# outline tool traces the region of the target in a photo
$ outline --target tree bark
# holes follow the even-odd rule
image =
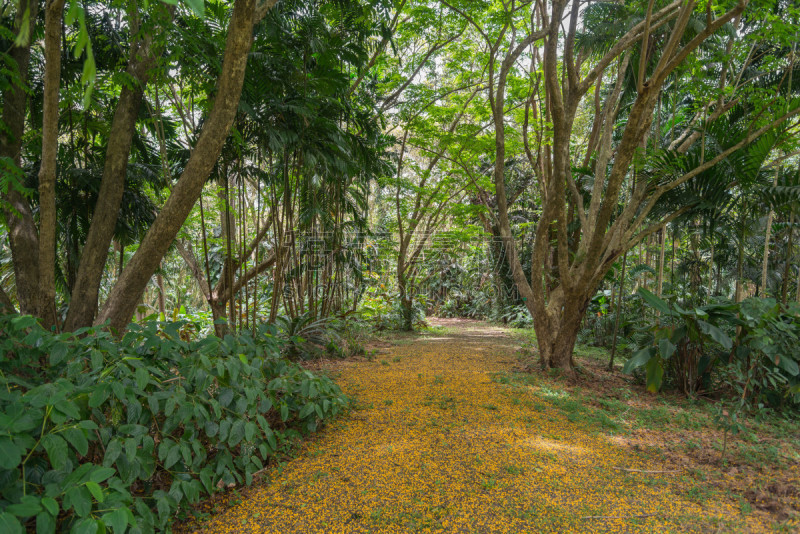
[[[158,288],[157,305],[158,305],[159,317],[160,320],[166,320],[165,295],[165,290],[163,276],[160,272],[156,276],[156,284]]]
[[[774,216],[774,210],[770,209],[767,219],[765,237],[765,242],[763,252],[761,279],[761,291],[762,297],[767,297],[767,286],[768,264],[771,236],[772,227]],[[777,186],[782,167],[779,165],[776,169],[773,183],[773,187]]]
[[[400,295],[400,300],[403,318],[402,330],[407,331],[413,331],[413,296],[411,295],[406,271],[411,267],[404,264],[398,264],[398,288]]]
[[[180,178],[173,188],[171,194],[135,254],[126,267],[95,322],[101,324],[108,321],[111,327],[121,331],[130,321],[137,302],[157,267],[201,193],[202,188],[218,157],[235,118],[243,84],[248,54],[251,48],[255,18],[255,0],[236,0],[228,29],[225,53],[213,108],[204,124],[198,141]]]
[[[745,236],[744,215],[742,215],[742,219],[740,222],[740,231],[737,258],[737,273],[734,300],[737,304],[743,300],[743,274],[744,252],[744,240]],[[745,203],[742,209],[742,213],[744,214],[747,207]]]
[[[660,245],[659,262],[657,280],[657,295],[660,299],[663,293],[664,269],[666,237],[666,225],[659,232]]]
[[[795,300],[799,305],[800,303],[800,267],[798,270],[798,275],[796,283],[796,296]]]
[[[786,251],[783,277],[781,291],[781,303],[786,305],[788,297],[788,293],[789,277],[791,269],[791,262],[793,254],[793,241],[794,233],[795,213],[793,208],[790,213],[788,241]]]
[[[552,0],[545,40],[543,58],[546,104],[552,126],[552,168],[547,168],[541,215],[537,226],[530,283],[525,279],[510,232],[505,195],[502,158],[504,147],[502,118],[497,117],[500,107],[492,101],[496,125],[496,155],[495,180],[500,228],[506,241],[515,282],[523,297],[530,293],[527,303],[533,317],[543,366],[571,369],[571,354],[586,308],[601,279],[619,256],[683,212],[678,210],[655,225],[645,226],[645,218],[663,193],[689,180],[718,161],[711,160],[654,191],[649,188],[646,180],[634,180],[630,198],[622,199],[632,166],[638,167],[640,163],[634,157],[649,132],[660,90],[669,75],[705,40],[744,9],[748,2],[743,2],[716,18],[708,17],[706,27],[686,43],[685,32],[696,6],[694,1],[672,3],[652,15],[653,25],[675,19],[668,39],[658,49],[661,55],[649,79],[642,81],[630,110],[608,175],[598,162],[589,208],[585,210],[582,198],[572,178],[569,140],[577,106],[603,70],[644,36],[646,22],[639,23],[617,41],[581,80],[580,75],[585,71],[580,54],[574,56],[580,0]],[[553,230],[556,234],[558,281],[547,299],[543,267]],[[567,239],[567,202],[581,223],[580,241],[574,252]],[[565,6],[572,5],[572,11],[565,16]]]
[[[615,316],[615,321],[613,333],[612,348],[609,361],[607,368],[609,371],[613,370],[613,367],[616,350],[619,324],[624,293],[624,287],[627,259],[627,250],[623,256],[623,260],[619,286],[619,293]],[[662,247],[662,253],[663,251],[663,245]]]
[[[61,29],[63,14],[64,0],[51,0],[46,3],[45,22],[45,60],[42,137],[42,157],[39,175],[39,299],[37,315],[46,329],[57,326],[55,295],[55,276],[56,222],[57,218],[55,193],[58,147],[59,93],[61,70]]]
[[[147,32],[133,43],[126,72],[132,83],[123,85],[111,125],[100,188],[87,239],[82,251],[75,288],[73,289],[65,326],[68,331],[91,325],[97,312],[99,290],[123,195],[132,140],[144,92],[157,58],[162,53],[163,45],[153,44],[153,32]],[[175,7],[162,4],[158,11],[163,22],[155,28],[164,28],[170,24]]]
[[[199,287],[212,312],[213,319],[215,323],[215,332],[218,337],[223,337],[228,332],[227,323],[228,319],[227,310],[229,294],[228,286],[225,278],[221,276],[215,288],[211,289],[208,284],[207,273],[204,273],[190,244],[182,240],[176,241],[176,247],[180,255],[184,260],[192,275]],[[273,251],[267,258],[263,259],[233,283],[233,293],[237,293],[246,284],[268,269],[274,266],[276,261],[276,256]],[[226,324],[220,324],[223,319]],[[258,237],[253,243],[257,243]]]
[[[715,245],[713,229],[711,234],[710,255],[709,265],[708,282],[708,287],[707,302],[709,298],[710,299],[713,293],[714,264]]]
[[[10,298],[4,289],[0,286],[0,314],[11,314],[16,313],[16,309]]]
[[[27,103],[26,86],[28,79],[31,48],[31,39],[36,22],[39,5],[38,0],[20,0],[14,26],[14,35],[28,34],[27,43],[20,46],[13,45],[8,53],[10,61],[16,68],[20,78],[16,82],[12,79],[3,96],[2,121],[6,127],[0,130],[0,157],[8,158],[18,168],[21,164],[21,151]],[[20,313],[38,315],[39,277],[39,246],[38,235],[28,200],[18,191],[12,187],[4,196],[5,203],[4,214],[8,232]]]

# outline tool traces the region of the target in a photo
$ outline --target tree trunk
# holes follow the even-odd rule
[[[771,236],[772,227],[774,216],[774,210],[770,209],[767,219],[765,237],[765,241],[763,254],[761,278],[761,289],[762,297],[767,297],[767,288],[768,264]],[[776,187],[778,183],[781,170],[781,166],[779,165],[776,170],[773,182],[773,187]]]
[[[790,214],[788,242],[787,244],[784,269],[781,292],[781,303],[786,305],[788,298],[788,280],[790,275],[794,232],[795,213],[793,209]]]
[[[743,298],[743,274],[744,252],[744,233],[745,235],[744,220],[740,221],[741,226],[738,246],[737,265],[737,274],[735,292],[735,302],[741,302]],[[742,208],[742,213],[746,213],[746,205]],[[741,218],[745,218],[743,214]]]
[[[403,317],[403,323],[402,327],[403,331],[409,332],[413,330],[413,299],[405,297],[401,297],[401,301]]]
[[[56,316],[55,287],[56,222],[57,218],[55,193],[58,147],[59,93],[61,70],[61,27],[63,15],[64,0],[51,0],[46,3],[45,22],[45,60],[42,141],[42,156],[39,177],[39,287],[40,294],[37,314],[45,328],[57,327],[58,321]]]
[[[534,329],[536,333],[540,355],[540,362],[543,368],[560,369],[573,375],[573,363],[572,358],[580,327],[595,288],[587,285],[582,288],[582,295],[575,293],[566,298],[562,297],[561,286],[554,291],[546,308],[546,319],[540,316],[534,322]]]
[[[37,17],[39,4],[37,0],[20,0],[14,24],[15,35],[28,35],[26,42],[20,46],[12,45],[8,54],[9,60],[19,74],[19,83],[14,83],[13,77],[3,96],[2,122],[6,128],[0,128],[0,157],[9,158],[16,167],[21,166],[21,150],[24,131],[27,100],[26,92],[29,70],[31,48],[30,44]],[[39,278],[38,235],[29,204],[26,198],[15,188],[11,187],[4,196],[5,203],[4,214],[9,236],[9,243],[11,251],[20,313],[38,315]],[[25,21],[29,22],[27,28],[23,27]]]
[[[170,196],[112,291],[95,323],[101,324],[107,321],[120,332],[130,321],[137,302],[152,275],[180,229],[201,193],[203,186],[217,159],[235,118],[243,84],[248,54],[252,44],[252,36],[255,17],[255,0],[236,0],[229,25],[225,52],[213,107],[203,126],[199,139],[180,178],[173,188]]]
[[[663,293],[664,269],[666,237],[666,226],[661,229],[659,233],[660,243],[659,263],[658,270],[657,291],[657,295],[660,299]]]
[[[405,265],[403,260],[405,256],[405,248],[401,243],[400,260],[398,263],[397,271],[398,287],[400,295],[400,302],[403,316],[402,331],[413,331],[413,297],[408,286],[408,282],[407,271],[409,267]]]
[[[714,264],[715,244],[712,230],[710,253],[709,267],[708,280],[708,293],[707,297],[709,300],[713,293]]]
[[[618,301],[616,308],[614,329],[613,333],[612,348],[607,369],[612,371],[614,362],[617,343],[618,330],[624,292],[624,285],[628,252],[626,251],[623,256],[623,261],[619,287],[620,287]],[[662,254],[663,252],[663,245],[662,247]],[[663,262],[663,256],[662,258],[662,264]]]
[[[227,301],[223,298],[219,299],[213,298],[208,301],[212,312],[212,316],[214,324],[215,335],[220,338],[222,338],[229,333],[227,310]]]
[[[799,305],[800,303],[800,267],[798,270],[798,275],[796,285],[796,296],[795,300]]]
[[[108,249],[112,239],[124,191],[131,145],[139,110],[152,68],[161,52],[153,46],[152,33],[146,33],[142,39],[134,42],[131,49],[127,70],[130,82],[122,85],[120,95],[111,125],[100,187],[87,239],[82,251],[76,286],[72,293],[65,329],[70,331],[82,327],[91,325],[97,312],[99,291],[107,258]],[[159,12],[165,20],[159,27],[169,25],[175,7],[163,5]]]
[[[222,279],[214,290],[211,289],[208,283],[207,273],[202,270],[198,261],[189,242],[182,240],[176,240],[176,248],[179,254],[184,260],[193,277],[197,283],[199,288],[211,311],[216,335],[221,338],[228,332],[227,323],[227,305],[225,285]]]
[[[0,287],[0,314],[11,314],[16,313],[16,309],[14,305],[8,295],[2,287]]]
[[[163,276],[160,272],[156,276],[156,283],[158,288],[157,305],[158,305],[159,317],[160,320],[166,320],[165,296],[165,292]]]

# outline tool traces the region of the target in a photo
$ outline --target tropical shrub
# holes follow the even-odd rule
[[[625,363],[624,371],[629,372],[641,367],[645,367],[647,387],[651,391],[658,391],[666,378],[687,394],[693,394],[703,387],[707,389],[715,365],[722,362],[721,378],[741,404],[740,409],[752,407],[752,400],[760,404],[782,405],[787,401],[800,405],[800,357],[796,348],[800,342],[800,305],[793,303],[783,306],[774,299],[750,298],[738,304],[729,301],[685,310],[676,303],[670,304],[641,288],[638,293],[644,302],[661,315],[648,329],[650,334],[641,348]]]
[[[56,334],[43,330],[31,316],[0,316],[0,532],[16,533],[24,530],[90,532],[153,532],[164,527],[179,508],[230,484],[251,483],[253,476],[282,447],[302,433],[315,430],[320,422],[336,414],[346,403],[338,387],[327,378],[317,376],[280,357],[280,347],[273,327],[262,327],[254,338],[247,334],[189,341],[181,339],[182,323],[133,325],[119,341],[104,331],[83,329],[71,334]]]
[[[792,303],[783,308],[775,299],[750,298],[743,301],[740,305],[741,330],[736,349],[731,384],[742,399],[754,399],[774,406],[783,405],[787,400],[793,404],[800,404],[800,354],[797,349],[800,342],[800,305]]]
[[[659,391],[665,378],[685,393],[691,395],[703,388],[708,389],[713,366],[733,347],[733,339],[722,329],[736,324],[736,305],[731,303],[712,304],[686,310],[676,303],[668,303],[642,287],[638,292],[643,301],[661,315],[649,329],[650,333],[645,344],[624,364],[624,371],[628,373],[640,367],[645,367],[647,388],[651,392]]]
[[[511,327],[518,328],[533,328],[533,319],[525,304],[519,304],[517,305],[509,305],[503,308],[500,318],[503,323]]]
[[[294,317],[284,315],[276,317],[276,324],[278,328],[278,336],[283,342],[283,353],[291,359],[309,359],[322,355],[331,344],[336,345],[340,340],[337,332],[331,325],[333,318],[329,317],[315,318],[308,312]]]

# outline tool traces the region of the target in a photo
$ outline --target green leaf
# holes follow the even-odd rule
[[[144,390],[148,384],[150,380],[151,376],[146,368],[141,367],[136,369],[135,373],[135,377],[138,389]]]
[[[652,393],[656,392],[661,388],[664,371],[661,358],[651,358],[646,365],[646,375],[647,390]]]
[[[56,530],[56,521],[54,516],[46,512],[40,512],[36,517],[36,534],[53,534]]]
[[[21,463],[23,451],[8,437],[0,437],[0,468],[9,470],[14,469]]]
[[[101,405],[107,400],[110,394],[110,388],[108,384],[101,384],[93,390],[90,396],[89,401],[89,406],[93,408],[99,407]]]
[[[116,473],[116,469],[109,467],[96,467],[91,473],[89,477],[90,480],[96,483],[101,483],[105,481]]]
[[[5,510],[6,511],[18,517],[30,517],[42,512],[42,507],[39,498],[28,495],[22,497],[20,503],[8,505]]]
[[[65,440],[59,436],[51,433],[44,436],[42,440],[42,444],[48,455],[50,462],[54,469],[59,470],[63,469],[66,464],[68,451],[67,444]]]
[[[666,360],[670,358],[676,351],[676,347],[669,339],[663,338],[660,339],[658,344],[661,357]]]
[[[79,517],[84,517],[88,516],[91,510],[92,506],[90,495],[88,490],[83,486],[75,486],[66,491],[65,500],[68,501],[71,506]]]
[[[314,412],[314,404],[312,403],[308,403],[304,405],[299,414],[299,416],[301,419],[305,418]]]
[[[204,0],[185,0],[186,3],[197,16],[201,18],[205,18],[205,9]]]
[[[281,416],[282,421],[285,422],[288,420],[289,414],[289,409],[287,404],[283,403],[282,403],[280,408]]]
[[[97,502],[102,503],[105,497],[101,488],[98,483],[88,480],[85,484],[88,489]]]
[[[128,523],[127,511],[123,508],[117,508],[116,510],[107,513],[102,516],[103,522],[112,528],[115,534],[121,533],[126,530]]]
[[[257,426],[254,422],[250,421],[245,424],[245,441],[253,441],[253,440],[258,430]]]
[[[656,351],[656,347],[646,347],[634,353],[630,359],[623,365],[623,373],[630,374],[635,369],[644,365],[649,361]]]
[[[180,459],[180,455],[181,453],[179,444],[174,444],[169,450],[166,456],[164,463],[164,468],[168,469],[178,462]]]
[[[35,318],[29,315],[23,315],[11,319],[12,326],[18,330],[22,330],[30,328],[37,324],[37,322]]]
[[[219,430],[219,425],[215,422],[211,420],[207,420],[205,424],[205,432],[208,437],[213,437],[218,434]]]
[[[781,354],[779,364],[778,362],[779,367],[788,373],[792,376],[797,376],[800,372],[800,367],[798,367],[798,363],[789,356]]]
[[[275,451],[277,448],[277,441],[275,435],[273,431],[269,430],[269,432],[267,432],[266,438],[272,450]]]
[[[102,352],[96,349],[92,349],[90,352],[90,358],[92,369],[96,371],[102,369],[104,361]]]
[[[43,497],[41,503],[42,505],[47,512],[54,517],[58,515],[59,509],[58,502],[54,499],[50,497]]]
[[[81,520],[73,526],[71,530],[71,534],[96,534],[99,528],[97,522],[93,519],[88,517]]]
[[[637,292],[640,297],[651,307],[656,310],[666,315],[670,315],[671,311],[669,305],[664,301],[660,298],[651,292],[641,287]]]
[[[245,436],[245,426],[243,420],[237,420],[233,425],[231,429],[230,434],[228,442],[231,447],[235,446],[243,440]]]
[[[5,534],[23,534],[24,530],[18,519],[9,513],[5,512],[0,513],[0,532],[3,532]]]
[[[63,433],[64,438],[66,439],[81,456],[85,456],[88,452],[88,440],[83,430],[78,428],[68,428]]]
[[[722,330],[715,326],[702,320],[698,320],[698,326],[703,333],[709,336],[715,341],[721,345],[725,350],[729,350],[732,346],[732,340]]]
[[[103,459],[103,464],[105,467],[109,467],[114,464],[114,463],[121,453],[122,451],[122,445],[119,439],[112,439],[106,448],[105,455]]]
[[[75,419],[80,419],[81,417],[80,412],[78,408],[77,403],[71,400],[60,402],[53,404],[54,409],[70,418]]]
[[[60,342],[56,342],[53,346],[50,351],[50,362],[51,366],[55,366],[62,362],[65,358],[68,352],[69,346],[68,344]]]

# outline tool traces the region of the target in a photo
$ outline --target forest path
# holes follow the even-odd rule
[[[514,352],[519,343],[503,329],[472,321],[439,322],[440,331],[423,337],[408,337],[373,361],[344,362],[338,380],[345,392],[358,400],[358,408],[321,432],[293,459],[271,473],[261,484],[244,493],[241,501],[204,524],[205,532],[345,533],[412,532],[514,533],[563,532],[688,532],[729,531],[738,511],[731,504],[715,503],[713,511],[688,500],[679,476],[672,473],[643,473],[634,471],[660,469],[637,453],[613,444],[608,438],[571,421],[548,401],[549,396],[563,396],[565,392],[551,392],[545,387],[509,383],[507,378],[517,361]]]

